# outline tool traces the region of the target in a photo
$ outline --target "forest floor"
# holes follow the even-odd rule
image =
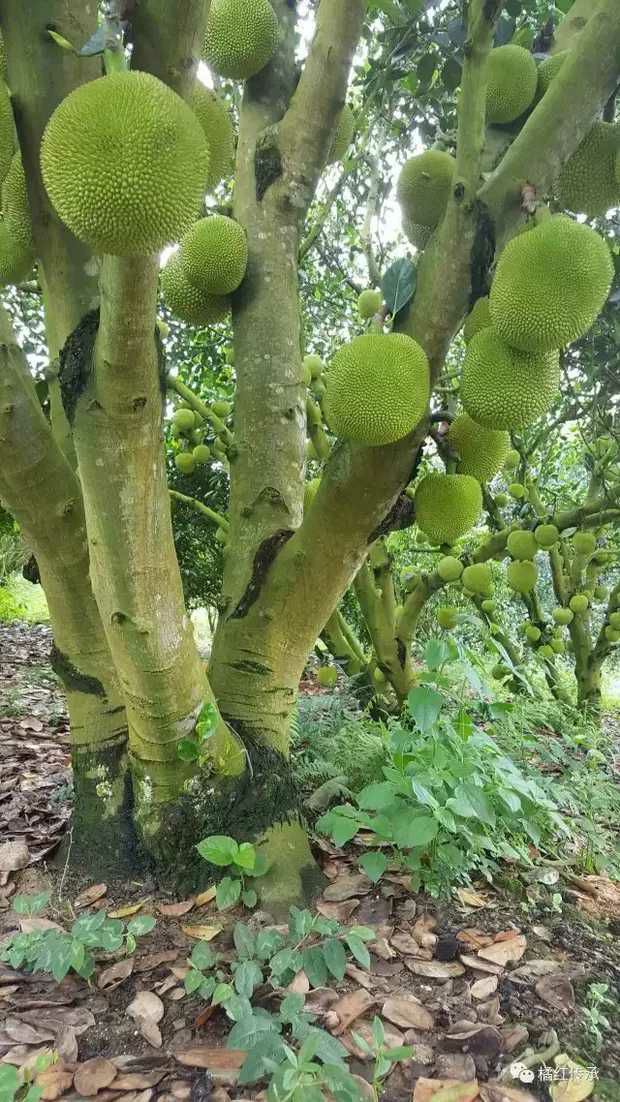
[[[351,1054],[350,1069],[368,1080],[371,1066],[353,1040],[351,1030],[369,1039],[373,1016],[382,1017],[389,1045],[412,1045],[413,1055],[393,1068],[378,1096],[386,1102],[429,1102],[445,1081],[462,1086],[448,1102],[549,1102],[578,1102],[585,1097],[620,1102],[620,884],[601,876],[572,877],[557,884],[554,904],[476,884],[442,900],[409,892],[405,877],[386,875],[377,887],[358,871],[354,846],[340,850],[321,839],[315,850],[328,882],[316,910],[341,922],[373,927],[370,971],[349,963],[343,981],[310,990],[304,973],[296,975],[292,989],[307,995],[305,1009],[316,1013],[316,1023],[340,1039]],[[264,1097],[254,1088],[235,1086],[243,1054],[224,1045],[231,1024],[223,1012],[184,990],[187,960],[197,942],[208,939],[226,961],[233,957],[232,926],[241,920],[256,928],[274,923],[269,915],[217,911],[212,896],[173,901],[147,880],[120,885],[77,881],[54,856],[69,825],[71,796],[67,722],[57,682],[47,662],[51,636],[45,626],[0,624],[0,949],[11,933],[70,925],[79,915],[103,909],[110,917],[151,914],[158,922],[131,954],[96,952],[96,972],[89,983],[72,973],[59,984],[47,973],[30,974],[0,963],[0,1065],[29,1066],[39,1053],[52,1048],[59,1058],[43,1075],[43,1100],[97,1098],[99,1102],[217,1102]],[[44,910],[35,919],[14,913],[13,896],[51,892]],[[282,993],[259,990],[253,998],[272,1008]],[[587,1070],[560,1071],[556,1057],[564,1054]],[[528,1066],[515,1076],[510,1070],[515,1061]],[[596,990],[603,990],[608,1003],[597,1002]]]

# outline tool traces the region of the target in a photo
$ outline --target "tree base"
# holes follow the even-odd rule
[[[260,844],[260,851],[267,858],[270,867],[265,876],[252,881],[259,895],[261,907],[276,918],[286,917],[291,905],[309,905],[324,887],[325,879],[311,852],[307,834],[300,821],[290,821],[273,826],[268,830]]]

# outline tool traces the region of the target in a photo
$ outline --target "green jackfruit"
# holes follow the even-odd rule
[[[184,475],[189,475],[193,473],[197,465],[192,452],[178,452],[175,456],[174,462],[180,473]]]
[[[538,546],[532,532],[518,529],[511,532],[507,539],[507,548],[512,559],[522,560],[533,559],[538,550]]]
[[[455,627],[458,621],[458,610],[451,606],[440,606],[436,612],[436,619],[440,626],[445,629],[451,629]]]
[[[205,465],[211,460],[211,453],[209,447],[204,444],[198,444],[193,450],[192,454],[194,460],[197,465]]]
[[[569,608],[576,614],[582,614],[586,612],[589,606],[589,600],[586,594],[580,593],[572,596],[569,601]]]
[[[245,231],[237,221],[224,215],[216,214],[197,220],[181,241],[180,254],[181,265],[188,282],[206,294],[228,295],[237,289],[244,278],[248,259],[248,247]]]
[[[616,180],[615,161],[620,145],[620,133],[617,126],[604,122],[596,122],[577,149],[565,164],[558,179],[557,194],[562,207],[586,215],[591,218],[603,215],[610,209],[620,205],[620,182]]]
[[[490,616],[496,611],[496,606],[495,602],[491,599],[486,599],[481,602],[481,608],[484,613]]]
[[[474,526],[479,519],[482,509],[482,491],[477,480],[468,475],[452,474],[447,475],[431,472],[422,479],[416,489],[414,501],[416,524],[428,537],[432,544],[443,545],[451,545]]]
[[[488,60],[487,73],[486,112],[487,122],[493,124],[503,124],[512,122],[521,116],[533,102],[536,93],[538,76],[536,64],[532,55],[529,51],[518,45],[510,44],[491,49]]]
[[[456,164],[455,160],[449,153],[436,150],[429,150],[408,160],[402,168],[397,185],[397,195],[404,217],[411,223],[427,227],[436,227],[443,217],[451,190]]]
[[[555,525],[551,524],[538,525],[534,532],[534,536],[537,543],[540,547],[547,549],[553,547],[557,542],[559,538],[559,531]]]
[[[604,632],[605,636],[609,642],[615,643],[620,641],[620,630],[607,626]]]
[[[468,413],[461,413],[453,420],[448,433],[449,446],[461,457],[457,469],[457,473],[470,475],[482,482],[490,481],[501,468],[510,445],[510,437],[508,432],[484,427],[472,420]]]
[[[410,242],[419,250],[424,250],[431,240],[434,231],[433,227],[425,226],[414,223],[403,214],[402,223],[403,231]]]
[[[463,328],[463,337],[466,343],[469,343],[473,336],[482,329],[491,325],[491,321],[488,296],[483,296],[476,301],[470,312],[467,316]]]
[[[304,488],[304,497],[303,501],[304,511],[305,512],[310,508],[318,491],[321,480],[320,478],[315,478],[305,483]]]
[[[529,232],[513,238],[501,253],[490,293],[490,308],[494,328],[507,343],[524,352],[550,352],[576,340],[589,330],[607,299],[614,271],[609,248],[604,239],[588,226],[560,214],[545,220]]]
[[[325,366],[321,357],[315,354],[307,354],[303,360],[303,366],[309,370],[311,379],[316,379],[320,378]]]
[[[537,94],[539,98],[546,92],[553,79],[557,76],[570,51],[566,50],[557,53],[546,58],[539,64],[537,72]]]
[[[375,316],[379,311],[383,303],[383,296],[380,290],[366,289],[360,295],[358,299],[358,309],[360,316],[363,320],[367,320]]]
[[[505,507],[509,501],[509,496],[504,492],[496,494],[495,498],[495,502],[498,507],[501,508]]]
[[[3,35],[0,31],[0,80],[5,82],[8,81],[8,70],[7,63],[6,48]]]
[[[510,673],[507,667],[501,663],[497,663],[492,669],[491,674],[494,680],[501,680]]]
[[[620,630],[620,611],[614,611],[609,616],[609,622],[611,627],[616,630]]]
[[[371,446],[389,444],[407,435],[424,415],[429,399],[429,367],[425,353],[415,341],[405,334],[363,334],[340,348],[332,360],[328,374],[325,405],[328,424],[335,435]]]
[[[171,256],[161,274],[161,286],[164,302],[174,316],[191,325],[199,327],[216,324],[226,319],[231,309],[230,299],[226,296],[212,295],[201,291],[188,282],[178,251]]]
[[[510,587],[520,594],[525,594],[531,591],[535,587],[538,576],[538,571],[535,563],[528,561],[514,561],[509,564],[506,573],[506,578]]]
[[[20,152],[16,152],[13,156],[9,170],[3,182],[1,191],[2,203],[2,215],[7,228],[17,246],[34,255],[34,246],[32,234],[32,224],[27,190],[26,179]]]
[[[272,58],[279,41],[279,26],[276,14],[268,0],[212,0],[208,15],[204,47],[204,59],[219,75],[233,79],[246,80],[260,72]]]
[[[332,687],[337,683],[337,669],[332,666],[321,666],[317,675],[318,684],[325,688]]]
[[[539,641],[541,637],[541,630],[536,626],[531,624],[527,624],[525,628],[525,633],[526,637],[530,642],[535,643]]]
[[[524,498],[526,494],[526,489],[524,485],[520,483],[514,483],[509,484],[508,488],[510,495],[516,500],[520,500]]]
[[[577,531],[572,538],[572,544],[576,553],[583,556],[593,554],[596,549],[597,540],[594,534],[587,531]]]
[[[4,221],[0,221],[0,286],[15,285],[24,281],[31,273],[35,259],[31,251],[20,246],[15,240],[9,231]]]
[[[173,415],[172,422],[175,428],[182,434],[187,434],[193,431],[196,425],[196,418],[193,411],[185,408],[178,408]]]
[[[197,80],[195,84],[190,103],[193,110],[201,126],[209,148],[209,170],[206,182],[206,190],[213,190],[221,180],[232,173],[234,150],[234,133],[232,121],[226,104],[216,93]]]
[[[148,72],[121,71],[82,84],[61,102],[48,121],[41,145],[41,169],[46,190],[59,217],[77,237],[98,252],[120,255],[150,255],[179,240],[194,220],[202,202],[209,169],[209,151],[200,123],[191,108],[171,89]]]
[[[492,430],[520,430],[545,413],[553,402],[558,392],[560,372],[558,352],[536,353],[522,352],[511,346],[497,334],[494,328],[486,328],[479,332],[468,345],[461,376],[461,400],[470,417],[479,424]]]
[[[543,646],[539,647],[537,653],[540,657],[545,659],[549,659],[554,657],[554,652],[552,646],[549,644],[544,644]]]
[[[8,172],[16,149],[15,128],[11,100],[7,87],[0,77],[0,185],[3,182]]]
[[[459,579],[463,571],[463,565],[457,557],[453,556],[444,556],[438,563],[436,568],[437,572],[443,581],[448,582],[452,582]]]
[[[328,163],[334,163],[344,158],[351,144],[355,128],[355,117],[353,112],[349,105],[345,104],[337,119],[334,138],[328,158]]]
[[[555,623],[564,626],[569,625],[574,618],[574,612],[569,608],[557,607],[552,612],[552,617]]]
[[[550,642],[551,648],[555,654],[561,654],[565,653],[566,649],[565,643],[562,639],[557,637],[553,637]]]
[[[485,563],[477,563],[466,567],[463,572],[461,581],[463,585],[469,592],[483,596],[489,596],[492,589],[492,577],[491,568]]]
[[[506,471],[511,471],[517,468],[521,460],[520,453],[515,449],[510,449],[506,455],[504,462],[504,467]]]

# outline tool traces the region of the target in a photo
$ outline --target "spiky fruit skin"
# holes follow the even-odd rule
[[[491,325],[491,321],[488,296],[483,296],[476,301],[472,309],[466,318],[463,328],[463,337],[466,343],[467,343],[481,330]]]
[[[462,575],[462,582],[464,587],[472,593],[484,596],[490,595],[492,587],[492,575],[490,567],[486,564],[480,563],[478,564],[473,564],[465,568]]]
[[[3,182],[9,170],[16,148],[14,119],[10,96],[6,86],[0,77],[0,184]]]
[[[332,687],[337,683],[337,671],[335,667],[331,666],[322,666],[319,670],[317,676],[318,684],[325,688]]]
[[[175,456],[174,461],[177,468],[182,475],[190,475],[195,471],[196,463],[192,452],[178,452]]]
[[[539,641],[541,637],[541,630],[534,625],[528,624],[525,629],[525,633],[526,637],[530,642],[535,643]]]
[[[353,112],[349,105],[345,104],[338,117],[335,130],[334,139],[328,157],[328,163],[334,163],[342,160],[345,156],[351,144],[355,128],[355,117]]]
[[[191,106],[201,126],[209,148],[209,170],[206,182],[206,190],[213,190],[222,179],[231,173],[233,165],[234,147],[234,133],[233,126],[227,106],[216,93],[197,80],[191,98]]]
[[[32,235],[32,224],[27,190],[26,179],[20,152],[16,152],[13,157],[7,174],[2,185],[1,193],[2,201],[2,215],[7,228],[16,244],[24,251],[30,251],[34,256],[34,245]]]
[[[225,296],[211,295],[201,291],[188,282],[178,251],[171,256],[161,274],[161,286],[164,302],[175,317],[193,326],[201,327],[218,323],[226,319],[231,309],[230,299]]]
[[[13,238],[4,222],[0,222],[0,286],[15,285],[20,283],[28,277],[33,267],[34,260],[31,250],[23,249]]]
[[[569,625],[574,618],[574,612],[569,608],[558,607],[553,610],[552,615],[554,622],[560,625],[565,626]]]
[[[509,564],[506,574],[507,581],[511,588],[521,594],[525,594],[533,590],[536,584],[538,576],[538,571],[535,563],[528,561],[514,561]]]
[[[315,478],[305,483],[304,488],[304,496],[303,500],[304,512],[306,512],[312,505],[318,491],[320,484],[320,478]]]
[[[616,612],[612,612],[609,616],[609,622],[611,627],[615,630],[620,630],[620,611]]]
[[[410,336],[393,334],[364,334],[341,347],[333,358],[327,377],[325,407],[328,424],[335,434],[354,442],[375,446],[392,443],[407,435],[420,420],[426,410],[429,398],[429,365],[423,349]]]
[[[508,488],[510,495],[516,500],[520,500],[524,498],[526,494],[526,490],[524,486],[520,483],[511,483]]]
[[[576,614],[582,614],[586,612],[589,606],[589,598],[584,594],[574,594],[569,601],[569,608]]]
[[[489,616],[491,616],[496,610],[496,606],[495,602],[491,599],[486,599],[481,602],[481,607],[483,612]]]
[[[8,81],[8,69],[7,64],[6,49],[3,35],[0,31],[0,80],[4,81]]]
[[[446,582],[451,582],[456,581],[460,578],[463,571],[463,565],[457,557],[453,556],[445,556],[438,563],[436,569],[441,579]]]
[[[358,309],[360,317],[365,321],[375,316],[381,308],[383,301],[383,295],[379,290],[367,289],[360,293],[358,300]]]
[[[466,411],[475,422],[487,428],[495,430],[520,430],[547,412],[558,392],[560,373],[558,352],[537,353],[520,351],[508,345],[496,332],[494,328],[486,328],[479,332],[468,345],[461,378],[461,399]]]
[[[596,549],[596,538],[593,533],[585,531],[583,532],[577,531],[572,538],[572,542],[575,552],[580,555],[588,555],[593,554]]]
[[[469,414],[463,413],[457,416],[451,425],[448,434],[448,441],[451,448],[461,457],[457,469],[457,473],[470,475],[481,482],[490,481],[501,468],[510,445],[510,437],[507,432],[484,427],[473,421]]]
[[[244,278],[248,259],[248,248],[246,234],[241,225],[232,218],[217,214],[197,220],[181,241],[180,260],[187,281],[205,294],[228,295],[235,291]]]
[[[81,85],[61,101],[48,122],[41,145],[41,169],[46,190],[59,217],[75,235],[99,253],[119,255],[150,255],[177,241],[190,226],[200,207],[209,170],[209,150],[200,124],[191,108],[169,87],[150,74],[138,71],[114,73]]]
[[[534,532],[534,537],[538,545],[544,549],[548,549],[552,547],[558,542],[560,533],[557,527],[552,524],[538,525]]]
[[[504,467],[508,472],[517,468],[520,462],[520,453],[514,449],[510,449],[507,453],[504,462]]]
[[[494,680],[502,680],[509,672],[506,666],[498,662],[493,668],[491,672],[492,676]]]
[[[196,419],[193,411],[183,408],[179,408],[174,412],[172,420],[174,427],[182,434],[190,433],[194,430],[196,423]]]
[[[324,363],[320,356],[313,354],[307,354],[303,360],[303,366],[309,370],[311,379],[319,379],[324,369]]]
[[[555,215],[545,220],[529,232],[513,238],[501,253],[490,294],[490,310],[494,328],[507,343],[524,352],[542,353],[561,348],[582,336],[589,330],[607,299],[614,272],[610,251],[604,239],[588,226],[574,221],[563,215]]]
[[[414,501],[416,523],[434,545],[452,544],[473,527],[479,519],[482,509],[482,491],[477,480],[467,475],[451,474],[447,475],[431,472],[421,480],[416,490]]]
[[[530,52],[518,45],[509,44],[491,50],[488,61],[487,72],[486,113],[487,122],[493,124],[504,124],[512,122],[521,116],[533,102],[536,93],[538,78],[536,63]]]
[[[565,50],[544,59],[538,67],[537,76],[537,94],[539,97],[544,95],[552,81],[558,74],[564,62],[568,56],[569,51]]]
[[[538,550],[538,546],[533,534],[529,531],[519,530],[515,530],[509,534],[507,541],[507,548],[509,553],[513,559],[520,560],[533,559]]]
[[[458,619],[458,611],[456,608],[449,606],[442,606],[437,609],[436,617],[438,622],[441,627],[448,630],[453,628],[456,626]]]
[[[209,447],[203,444],[198,444],[193,450],[192,454],[194,460],[197,465],[204,465],[208,463],[211,458],[211,453]]]
[[[557,194],[562,207],[595,218],[620,205],[620,182],[616,180],[615,163],[620,144],[620,136],[616,125],[604,122],[596,122],[583,141],[564,166],[558,179]]]
[[[278,20],[274,10],[268,0],[212,0],[208,15],[204,47],[204,59],[220,75],[231,79],[246,80],[260,72],[270,61],[277,47],[279,36]]]
[[[434,231],[433,227],[423,226],[413,222],[403,214],[402,225],[403,231],[408,240],[420,251],[424,250],[431,240]]]
[[[408,160],[402,168],[397,185],[397,195],[404,217],[412,224],[432,228],[436,227],[443,217],[452,186],[456,164],[455,159],[448,153],[437,150],[429,150]]]

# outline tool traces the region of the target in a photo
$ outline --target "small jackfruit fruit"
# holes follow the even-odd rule
[[[569,601],[569,608],[576,614],[582,614],[586,612],[589,606],[589,600],[586,594],[580,593],[572,596]]]
[[[620,641],[620,630],[612,628],[611,626],[607,626],[604,633],[609,642],[615,643]]]
[[[3,182],[9,170],[16,148],[14,116],[13,115],[11,100],[8,90],[1,77],[0,79],[0,184]]]
[[[303,366],[309,370],[312,379],[316,379],[320,378],[325,366],[321,357],[315,354],[307,354],[303,360]]]
[[[466,567],[463,572],[462,577],[462,584],[469,592],[483,596],[489,596],[492,589],[492,575],[490,567],[484,563],[477,563]]]
[[[444,556],[438,563],[436,568],[437,572],[443,581],[448,582],[452,582],[459,579],[463,571],[463,565],[457,557],[453,556]]]
[[[533,559],[538,550],[538,546],[532,532],[518,529],[511,532],[507,539],[507,548],[510,555],[513,559],[520,560]]]
[[[411,338],[403,334],[364,334],[341,347],[333,358],[327,377],[325,405],[328,424],[335,434],[352,441],[372,446],[389,444],[407,435],[420,420],[426,409],[429,397],[429,365],[423,349]]]
[[[232,172],[234,149],[234,130],[228,109],[224,101],[212,90],[206,87],[200,80],[196,80],[190,104],[201,126],[209,148],[209,169],[206,181],[206,190],[213,190],[221,180]]]
[[[201,204],[209,169],[209,151],[201,126],[193,111],[174,91],[151,74],[138,71],[116,72],[81,85],[61,101],[49,120],[41,144],[41,169],[46,190],[59,217],[78,238],[91,246],[97,252],[118,255],[150,255],[177,241],[192,223]]]
[[[34,246],[32,234],[32,226],[25,174],[21,154],[18,150],[13,156],[9,170],[2,184],[1,192],[2,204],[2,215],[8,231],[18,247],[29,252],[34,256]]]
[[[337,669],[333,666],[321,666],[318,672],[317,676],[318,684],[325,688],[334,686],[337,681]]]
[[[178,452],[175,456],[174,461],[177,468],[182,475],[189,475],[193,473],[197,465],[192,452]]]
[[[508,44],[491,50],[488,60],[487,73],[486,112],[487,122],[493,124],[502,124],[509,123],[519,118],[533,102],[536,93],[538,77],[536,64],[531,53],[520,45]]]
[[[402,168],[397,185],[397,196],[404,216],[410,223],[428,227],[436,227],[443,217],[452,186],[456,164],[455,160],[449,153],[437,150],[429,150],[408,160]]]
[[[206,294],[227,295],[237,290],[245,275],[248,257],[248,247],[245,231],[237,221],[224,215],[216,214],[197,220],[181,241],[180,261],[188,282]]]
[[[492,669],[491,673],[494,680],[501,680],[510,673],[507,667],[501,663],[497,663]]]
[[[565,626],[571,623],[574,618],[574,613],[570,608],[558,607],[552,611],[552,617],[555,623]]]
[[[603,215],[610,209],[620,205],[620,181],[616,180],[615,167],[616,156],[620,148],[620,135],[616,125],[602,121],[595,123],[585,138],[563,167],[558,180],[557,194],[562,207],[586,215],[591,218]]]
[[[25,249],[17,243],[8,229],[4,221],[0,221],[0,286],[15,285],[20,283],[30,275],[34,262],[33,254],[29,249]]]
[[[457,473],[471,475],[482,483],[491,480],[500,469],[510,445],[510,437],[507,432],[481,426],[472,420],[468,413],[461,413],[453,420],[448,433],[449,446],[461,457],[457,469]]]
[[[555,637],[551,639],[550,644],[554,653],[557,654],[562,654],[566,652],[566,647],[564,642],[561,638]]]
[[[534,532],[534,537],[538,545],[544,549],[548,549],[554,546],[558,541],[560,533],[557,527],[553,524],[538,525]]]
[[[486,599],[481,602],[481,608],[484,613],[490,616],[496,611],[496,606],[495,602],[491,599]]]
[[[526,637],[530,642],[535,643],[539,641],[541,637],[541,630],[536,626],[531,624],[527,624],[525,629],[525,633]]]
[[[463,337],[466,343],[469,343],[473,336],[482,329],[491,325],[491,321],[488,296],[483,296],[477,300],[465,320],[463,328]]]
[[[539,656],[545,659],[549,659],[554,657],[554,652],[552,646],[549,644],[544,644],[543,646],[539,647],[537,652]]]
[[[616,630],[620,630],[620,611],[615,611],[609,614],[609,622],[611,627]]]
[[[546,92],[553,79],[557,76],[570,51],[561,51],[544,59],[538,67],[537,74],[537,94],[539,98]]]
[[[451,474],[443,474],[431,472],[422,479],[418,485],[414,496],[415,519],[418,526],[428,537],[432,544],[451,545],[473,527],[479,519],[482,509],[482,493],[479,482],[469,475]]]
[[[451,629],[455,627],[458,621],[458,610],[451,606],[442,606],[437,609],[436,614],[437,621],[442,628],[447,629]]]
[[[590,227],[562,215],[553,215],[529,232],[512,238],[501,253],[490,293],[490,309],[494,328],[504,341],[523,352],[549,353],[576,340],[589,330],[607,299],[614,271],[610,252],[606,241]]]
[[[328,157],[328,163],[334,163],[344,158],[351,144],[355,128],[355,117],[353,112],[349,105],[345,104],[337,119],[335,130],[334,139]]]
[[[223,419],[226,419],[232,411],[232,405],[230,402],[223,400],[217,400],[212,405],[212,410],[216,417]]]
[[[375,316],[381,308],[383,301],[383,296],[380,290],[366,289],[359,294],[358,303],[358,309],[360,316],[363,320],[367,320]]]
[[[504,467],[506,471],[511,471],[517,468],[521,460],[520,453],[514,449],[510,449],[506,455],[504,462]]]
[[[506,574],[507,581],[511,588],[521,594],[525,594],[534,589],[538,578],[538,572],[535,562],[527,561],[514,561],[509,564]]]
[[[190,433],[195,429],[196,423],[196,419],[195,414],[190,409],[180,408],[174,411],[172,420],[174,427],[183,435]]]
[[[575,552],[580,555],[584,556],[593,554],[596,549],[596,538],[593,533],[586,531],[577,531],[572,538],[572,542]]]
[[[505,507],[509,501],[509,496],[505,493],[501,492],[495,495],[495,502],[498,507],[501,508]]]
[[[233,79],[246,80],[260,72],[272,58],[278,44],[279,26],[276,14],[268,0],[212,0],[208,14],[204,47],[204,59],[219,75]]]
[[[560,372],[558,352],[534,353],[522,352],[511,346],[497,334],[493,327],[480,330],[468,345],[461,377],[461,399],[466,410],[474,421],[487,428],[497,430],[520,430],[545,413],[550,407],[558,392]]]
[[[524,498],[526,494],[526,489],[524,485],[520,483],[511,483],[508,487],[509,493],[515,500],[519,500]]]
[[[177,251],[169,259],[161,274],[161,286],[164,302],[174,316],[191,325],[199,327],[215,324],[226,319],[231,309],[231,302],[227,296],[213,295],[203,292],[188,282],[181,261],[180,255]]]
[[[204,444],[199,444],[194,447],[192,454],[194,460],[197,465],[204,465],[208,463],[211,458],[211,453],[209,447]]]

